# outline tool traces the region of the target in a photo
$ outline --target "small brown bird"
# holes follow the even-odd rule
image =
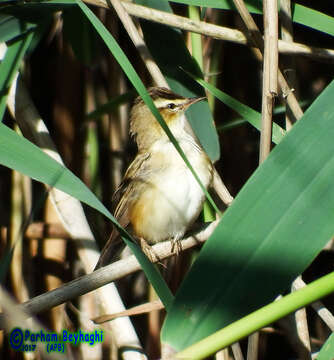
[[[114,215],[119,223],[143,243],[151,245],[166,240],[173,240],[174,244],[180,240],[199,215],[205,199],[205,195],[192,174],[156,119],[140,97],[135,100],[131,111],[130,126],[130,133],[134,138],[138,148],[138,152],[134,160],[129,166],[119,187],[113,196]],[[205,98],[187,98],[176,94],[165,88],[155,87],[149,89],[149,93],[162,116],[204,185],[207,189],[211,185],[213,176],[213,165],[193,134],[184,114],[188,107]],[[96,268],[107,265],[114,255],[114,250],[117,240],[121,241],[118,231],[114,229],[102,252]]]

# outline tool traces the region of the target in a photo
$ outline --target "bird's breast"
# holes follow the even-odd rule
[[[181,238],[189,227],[196,219],[201,211],[205,196],[199,185],[179,154],[171,143],[164,143],[156,146],[152,150],[148,166],[151,169],[142,180],[142,190],[140,195],[133,205],[130,217],[136,235],[143,238],[150,243],[154,243],[173,238]],[[211,163],[204,152],[195,144],[181,141],[180,144],[192,166],[206,188],[210,185],[212,178],[212,167]]]

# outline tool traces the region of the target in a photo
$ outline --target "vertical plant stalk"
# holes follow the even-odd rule
[[[293,43],[293,25],[291,11],[291,0],[280,0],[280,12],[281,30],[281,34],[282,40],[289,43]],[[288,83],[293,92],[296,86],[295,65],[294,56],[289,57],[285,56],[282,61],[283,65],[287,68],[284,72]],[[293,117],[291,115],[291,110],[288,104],[286,104],[286,113],[285,118],[286,126],[286,130],[290,130],[292,126]]]
[[[98,148],[97,127],[98,123],[94,121],[90,121],[87,123],[83,149],[83,154],[84,152],[82,167],[82,174],[84,182],[95,192],[99,187],[100,183],[98,178],[99,158]],[[95,106],[95,98],[94,94],[95,92],[94,85],[92,79],[91,74],[88,73],[83,76],[85,76],[83,94],[84,92],[84,110],[86,114],[94,110]]]
[[[263,76],[262,99],[262,115],[261,126],[260,147],[259,162],[260,164],[266,159],[270,152],[272,132],[272,117],[274,98],[277,94],[277,82],[278,60],[278,25],[277,0],[263,0],[264,43],[263,64]]]
[[[193,57],[197,62],[198,65],[203,72],[203,59],[202,40],[201,36],[202,35],[191,32],[191,52]],[[189,5],[188,9],[189,17],[191,20],[200,21],[200,10],[197,6]]]
[[[192,56],[197,63],[201,71],[203,72],[203,58],[202,39],[202,35],[192,32],[190,33],[191,41],[191,52]],[[210,207],[208,200],[206,199],[203,207],[202,214],[204,222],[214,221],[215,217],[215,211]],[[200,8],[196,6],[188,5],[188,12],[190,20],[200,21]]]
[[[148,313],[147,322],[148,332],[149,336],[147,337],[146,344],[145,348],[147,349],[147,353],[149,358],[159,358],[161,351],[160,335],[161,329],[161,312],[162,306],[156,309],[152,309]],[[162,304],[155,291],[152,285],[149,283],[148,290],[148,298],[150,302],[156,303],[158,302]]]
[[[255,46],[259,48],[263,55],[263,47],[264,49],[263,41],[261,33],[258,28],[251,15],[245,5],[243,0],[233,0],[234,5],[235,5],[247,28],[249,37],[253,41]],[[281,71],[278,68],[278,83],[281,89],[282,95],[285,100],[289,105],[292,111],[294,117],[297,121],[303,114],[302,110],[295,96],[289,87]]]
[[[224,42],[222,41],[217,42],[211,37],[203,37],[203,59],[204,65],[203,70],[204,80],[217,87],[218,77],[216,76],[211,76],[211,74],[215,74],[219,73],[219,69],[223,68],[223,64],[222,51],[224,47]],[[222,16],[223,16],[221,12],[218,12],[213,9],[207,8],[206,11],[206,17],[208,17],[212,23],[216,23],[221,22]],[[215,98],[209,91],[207,95],[209,106],[212,113],[214,113],[215,109]]]
[[[66,256],[67,240],[63,238],[57,237],[53,237],[47,239],[43,236],[41,243],[43,258],[52,263],[66,264]],[[64,327],[64,315],[65,306],[63,303],[61,306],[50,309],[50,320],[52,324],[52,328],[57,332],[61,332]],[[44,217],[45,223],[53,223],[60,224],[59,218],[55,208],[52,203],[50,197],[48,196],[45,202],[44,207]],[[45,287],[47,291],[60,287],[63,283],[61,277],[56,276],[52,272],[46,271],[43,275],[43,282],[45,282]]]
[[[244,360],[244,356],[243,356],[241,348],[239,343],[238,342],[233,344],[232,343],[231,347],[233,355],[235,360]]]
[[[306,310],[307,309],[303,308],[298,310],[292,315],[295,321],[296,335],[298,339],[302,345],[302,354],[299,355],[304,357],[302,358],[310,359],[312,358],[311,353],[311,348],[309,332],[308,327]],[[298,279],[302,280],[300,275],[292,284],[291,291],[296,291],[298,288],[294,284],[298,282]]]
[[[22,194],[23,192],[23,180],[24,176],[16,171],[12,171],[11,192],[10,219],[9,234],[10,248],[13,249],[13,254],[10,268],[11,278],[11,285],[16,298],[22,302],[29,299],[29,289],[23,269],[24,269],[24,261],[29,261],[29,256],[23,256],[24,252],[23,247],[23,238],[24,218],[26,214],[24,214],[24,207]]]
[[[144,41],[138,32],[129,14],[125,10],[123,6],[119,0],[107,0],[113,7],[126,30],[128,34],[136,48],[139,54],[146,66],[155,83],[159,86],[169,87],[164,77],[159,68],[152,57]]]
[[[265,24],[264,28],[265,48],[268,47],[269,49],[268,57],[269,59],[269,89],[272,96],[277,96],[278,90],[277,78],[278,66],[278,13],[277,0],[264,0],[263,3],[264,25]]]
[[[247,360],[257,360],[258,358],[259,337],[260,332],[255,332],[255,333],[249,336],[248,339],[247,356]]]
[[[259,165],[266,159],[270,152],[271,147],[272,127],[273,98],[270,92],[270,71],[269,46],[265,46],[264,50],[263,65],[263,71],[262,94],[261,122],[260,142],[259,157]]]
[[[94,293],[88,293],[78,299],[78,307],[81,311],[76,311],[76,310],[72,303],[68,303],[69,308],[77,314],[78,320],[78,325],[82,329],[87,332],[93,332],[97,329],[95,325],[90,319],[96,314],[98,310],[96,304]],[[78,351],[82,360],[103,359],[103,350],[109,345],[108,341],[106,344],[96,343],[92,347],[89,343],[83,342],[78,345]],[[111,349],[111,353],[114,346],[110,345]]]
[[[231,359],[229,357],[229,353],[228,348],[226,348],[216,353],[215,358],[215,360],[227,360]]]

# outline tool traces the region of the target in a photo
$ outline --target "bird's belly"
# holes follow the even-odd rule
[[[182,238],[187,229],[196,219],[201,211],[205,196],[194,177],[184,163],[180,163],[180,165],[167,168],[163,173],[160,172],[157,176],[152,178],[152,182],[146,184],[145,189],[133,208],[131,220],[135,235],[143,238],[150,244],[152,244],[169,239],[178,239]],[[203,182],[204,186],[208,186],[211,180],[211,174],[206,163],[199,162],[199,164],[195,163],[193,166]]]

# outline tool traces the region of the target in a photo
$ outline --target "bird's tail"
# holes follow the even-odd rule
[[[124,243],[120,236],[119,232],[115,229],[114,228],[107,242],[104,246],[101,252],[101,254],[97,263],[94,269],[94,271],[102,267],[107,265],[113,261],[115,260],[115,259],[119,254],[121,250],[124,246]]]

